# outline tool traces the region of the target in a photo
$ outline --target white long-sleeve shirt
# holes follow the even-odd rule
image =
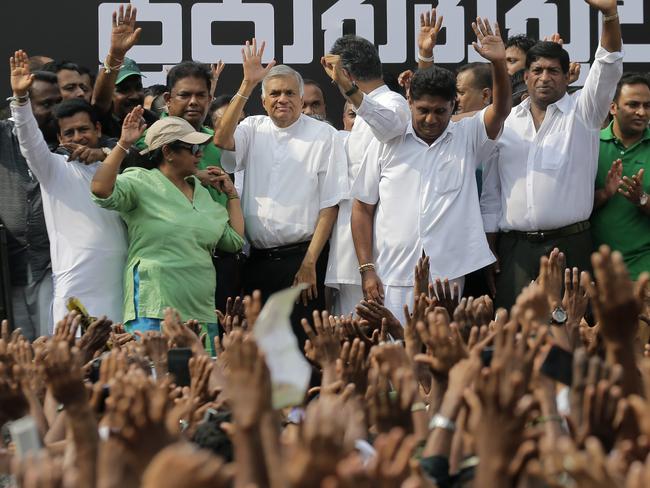
[[[54,302],[53,319],[55,324],[65,313],[65,301],[72,296],[79,298],[91,316],[105,315],[116,322],[122,318],[124,269],[128,246],[126,228],[118,213],[100,208],[90,198],[90,183],[101,162],[86,165],[79,162],[68,162],[66,156],[51,153],[33,115],[30,103],[19,105],[12,103],[11,107],[21,151],[31,170],[40,182],[45,220],[49,237],[54,287]]]
[[[503,133],[497,145],[496,167],[499,182],[484,183],[481,201],[485,232],[517,230],[522,231],[552,230],[589,219],[594,199],[594,183],[598,165],[599,135],[601,125],[606,116],[623,68],[623,52],[607,52],[599,46],[583,89],[571,95],[567,94],[557,102],[548,106],[542,125],[536,131],[530,109],[530,98],[512,110],[505,122]],[[488,179],[493,168],[487,167]]]
[[[350,187],[359,171],[364,155],[372,141],[376,139],[383,143],[402,135],[410,120],[411,115],[406,99],[399,94],[390,90],[386,85],[382,85],[364,96],[362,102],[356,111],[357,116],[352,129],[345,143],[346,152],[348,157],[348,178]],[[351,217],[352,200],[347,199],[340,202],[337,220],[332,232],[327,272],[324,284],[334,287],[338,284],[362,284],[358,270],[358,262],[353,242],[350,223]]]

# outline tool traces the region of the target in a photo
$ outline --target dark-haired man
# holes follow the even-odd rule
[[[13,120],[1,120],[0,125],[0,221],[6,228],[8,241],[7,245],[13,314],[14,324],[21,327],[24,335],[31,340],[47,334],[52,302],[52,275],[50,267],[50,248],[45,221],[41,192],[38,179],[28,166],[21,152]],[[53,107],[61,101],[56,75],[49,72],[35,72],[33,82],[29,89],[32,111],[43,138],[49,143],[56,144],[56,131],[52,113]]]
[[[636,280],[642,271],[650,271],[650,200],[648,196],[650,189],[650,178],[646,177],[644,182],[644,173],[650,170],[650,130],[648,126],[650,119],[650,81],[646,75],[631,73],[623,76],[619,82],[610,109],[613,120],[600,134],[600,148],[598,170],[596,179],[595,206],[591,221],[595,247],[605,243],[613,249],[621,252],[632,279]]]
[[[527,52],[525,78],[529,97],[513,109],[505,124],[503,134],[498,143],[498,185],[484,186],[482,199],[488,198],[495,205],[483,206],[485,231],[490,233],[491,246],[496,250],[496,231],[501,231],[498,241],[500,272],[496,274],[496,304],[510,309],[523,287],[538,276],[540,257],[557,247],[565,252],[568,265],[589,270],[592,243],[588,220],[594,204],[594,183],[598,161],[598,137],[622,71],[622,43],[616,0],[585,0],[604,15],[601,42],[583,89],[571,95],[567,94],[570,63],[568,54],[561,45],[553,42],[539,42]],[[489,272],[489,279],[493,281],[497,267]],[[552,309],[559,308],[559,303],[551,303]]]
[[[32,171],[40,183],[45,217],[49,237],[54,285],[54,297],[51,327],[66,314],[66,301],[71,297],[77,297],[92,316],[106,316],[115,320],[122,316],[123,272],[127,248],[126,230],[118,214],[97,207],[90,198],[89,185],[100,163],[87,164],[71,163],[66,156],[51,153],[32,113],[28,92],[32,82],[29,72],[27,54],[18,50],[11,60],[11,84],[14,94],[11,106],[21,151]],[[61,143],[76,143],[92,148],[97,147],[102,132],[93,108],[84,100],[74,99],[63,102],[56,107],[54,114],[58,127],[58,136]]]
[[[408,122],[410,114],[406,100],[399,94],[390,90],[383,81],[381,61],[376,47],[369,41],[359,36],[347,35],[337,39],[330,50],[330,54],[321,60],[326,72],[337,85],[341,93],[346,99],[346,106],[352,109],[355,114],[354,123],[345,142],[345,147],[348,158],[348,180],[351,185],[359,170],[364,152],[373,140],[377,139],[382,142],[386,142],[402,134]],[[355,311],[355,307],[363,298],[362,279],[358,269],[350,225],[352,206],[352,199],[345,199],[340,203],[337,221],[332,233],[326,279],[325,284],[334,289],[333,312],[339,315],[346,315]]]
[[[57,74],[58,85],[61,92],[62,100],[77,98],[83,99],[90,104],[92,96],[92,87],[84,76],[80,67],[76,64],[66,61],[53,61],[43,66],[43,71],[49,71]]]
[[[511,76],[518,71],[526,68],[526,56],[528,51],[534,46],[537,41],[522,34],[510,36],[506,42],[506,61],[508,69],[508,74]]]
[[[473,62],[460,67],[456,76],[457,96],[457,104],[456,109],[458,113],[466,113],[481,110],[491,103],[492,93],[492,71],[489,63]]]
[[[446,69],[435,66],[417,72],[411,80],[409,104],[412,118],[403,135],[385,143],[374,140],[364,156],[362,165],[351,191],[354,200],[352,212],[352,234],[362,276],[363,291],[366,298],[382,301],[395,316],[401,316],[404,304],[413,303],[413,271],[423,251],[430,257],[431,278],[449,279],[462,287],[465,275],[494,261],[482,229],[475,175],[475,169],[494,149],[495,141],[510,110],[510,82],[506,69],[504,45],[497,28],[494,35],[487,24],[479,20],[476,32],[478,40],[476,50],[492,63],[494,80],[492,104],[479,113],[456,122],[451,121],[456,97],[456,81],[454,75]]]
[[[302,113],[309,116],[315,117],[323,121],[327,119],[326,105],[322,89],[316,81],[309,79],[304,79],[304,89]]]

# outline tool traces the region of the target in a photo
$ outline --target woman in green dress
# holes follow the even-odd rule
[[[129,331],[159,330],[165,307],[174,307],[184,321],[192,319],[198,320],[205,328],[216,323],[214,304],[216,278],[211,256],[215,248],[229,252],[238,252],[243,245],[244,222],[239,198],[229,175],[216,167],[218,188],[228,196],[227,209],[214,201],[208,191],[194,175],[201,156],[201,148],[212,136],[197,131],[183,118],[167,117],[152,124],[145,136],[152,169],[133,167],[118,175],[121,162],[145,129],[141,107],[137,107],[125,118],[120,139],[96,173],[91,184],[93,200],[101,207],[118,211],[127,226],[129,243],[124,284],[124,323]]]

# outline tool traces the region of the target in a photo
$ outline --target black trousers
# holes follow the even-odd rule
[[[229,297],[234,298],[242,295],[242,274],[243,254],[236,253],[218,252],[213,257],[213,262],[216,272],[217,280],[215,294],[215,308],[225,312],[226,302]]]
[[[271,294],[292,286],[294,278],[300,267],[309,243],[289,247],[296,248],[285,252],[281,248],[272,256],[267,256],[265,252],[257,253],[253,250],[244,267],[243,280],[243,286],[245,294],[250,294],[255,290],[261,291],[264,303]],[[327,244],[321,253],[316,265],[318,298],[308,302],[307,306],[303,305],[301,301],[295,305],[291,317],[291,325],[302,349],[307,338],[301,325],[301,318],[307,318],[311,323],[313,310],[325,310],[325,299],[324,280],[327,266],[328,246]]]
[[[496,280],[497,293],[495,299],[495,306],[510,309],[515,302],[523,287],[528,286],[532,280],[536,279],[539,273],[540,258],[544,255],[549,255],[555,246],[566,255],[566,267],[578,267],[580,271],[591,271],[591,263],[590,258],[593,248],[590,228],[581,232],[568,236],[535,241],[528,240],[520,234],[512,232],[500,233],[497,248],[501,271]]]

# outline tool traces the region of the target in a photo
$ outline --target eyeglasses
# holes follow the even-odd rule
[[[180,142],[175,142],[174,146],[181,149],[185,149],[191,152],[192,155],[195,156],[203,151],[203,145],[197,144],[192,144],[192,145]]]

